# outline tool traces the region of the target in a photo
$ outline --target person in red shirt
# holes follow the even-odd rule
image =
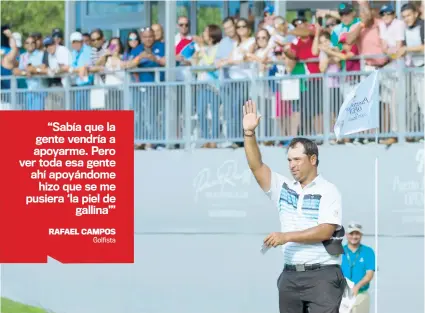
[[[292,32],[299,37],[289,46],[285,47],[284,53],[290,58],[304,63],[305,74],[320,74],[318,55],[314,54],[312,49],[314,37],[316,30],[315,26],[308,23],[305,18],[300,17],[293,20],[292,23],[296,29]],[[308,91],[306,105],[308,106],[302,109],[302,120],[309,125],[310,121],[314,121],[314,127],[315,135],[323,134],[323,123],[322,119],[323,111],[322,94],[323,84],[323,80],[318,77],[308,79]],[[314,62],[308,61],[312,59],[317,59]]]

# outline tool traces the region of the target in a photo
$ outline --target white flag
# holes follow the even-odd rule
[[[338,141],[342,136],[359,132],[380,127],[379,126],[379,91],[378,70],[375,70],[355,88],[348,94],[341,107],[339,113],[338,118],[334,127],[334,132]]]

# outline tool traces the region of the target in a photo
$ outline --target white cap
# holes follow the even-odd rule
[[[354,222],[350,222],[352,223],[349,223],[347,230],[348,235],[349,234],[355,231],[359,232],[359,233],[363,234],[362,225],[358,223]]]
[[[71,34],[70,37],[70,41],[71,43],[75,41],[83,41],[83,37],[81,33],[79,32],[75,32]]]
[[[15,40],[17,47],[20,48],[22,47],[22,35],[20,33],[16,32],[15,31],[12,35]]]

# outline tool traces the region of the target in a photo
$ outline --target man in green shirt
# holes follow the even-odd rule
[[[333,30],[331,34],[331,41],[333,46],[338,47],[342,51],[342,45],[339,41],[340,36],[342,33],[346,33],[350,31],[351,27],[362,21],[357,17],[356,18],[356,13],[352,5],[348,3],[341,3],[338,8],[338,12],[340,17],[341,23],[336,26]]]

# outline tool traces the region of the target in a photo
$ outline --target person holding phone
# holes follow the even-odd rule
[[[165,90],[163,86],[156,86],[154,87],[145,87],[140,89],[141,93],[137,90],[133,90],[136,94],[133,95],[134,102],[133,105],[136,117],[136,137],[151,140],[165,140],[165,102],[158,99],[165,99]],[[165,45],[163,42],[155,41],[154,32],[151,27],[141,28],[141,34],[142,44],[134,49],[133,53],[138,55],[133,59],[123,64],[124,68],[128,69],[137,67],[142,69],[162,67],[165,66]],[[139,72],[139,82],[155,82],[156,76],[155,71]],[[159,75],[160,82],[166,79],[163,70]],[[153,146],[149,143],[145,145],[145,149],[151,149]],[[143,133],[137,133],[143,129]],[[161,115],[161,120],[157,119]],[[155,101],[151,98],[155,97]]]
[[[1,27],[1,76],[8,76],[12,75],[12,69],[18,65],[17,58],[19,54],[19,49],[16,44],[16,42],[12,35],[9,25],[5,25]],[[1,80],[1,89],[10,89],[11,85],[10,80]],[[10,102],[9,100],[4,102]]]

